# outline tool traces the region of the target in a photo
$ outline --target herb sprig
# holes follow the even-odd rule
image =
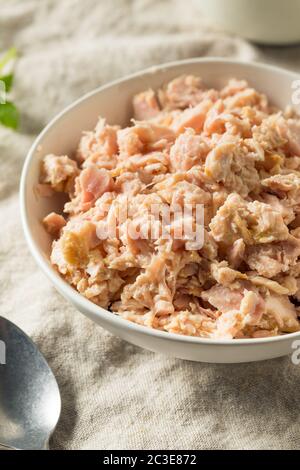
[[[5,98],[9,97],[12,87],[14,78],[13,71],[14,64],[17,57],[17,50],[13,47],[0,56],[0,85],[3,92],[4,99],[0,100],[0,124],[13,129],[17,129],[19,122],[19,114],[17,109],[13,102]]]

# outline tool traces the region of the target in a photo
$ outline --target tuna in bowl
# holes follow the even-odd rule
[[[83,312],[105,327],[136,344],[154,350],[167,352],[183,358],[216,362],[237,362],[278,356],[292,352],[292,343],[299,335],[297,269],[300,252],[297,226],[298,154],[298,123],[296,114],[286,107],[291,101],[293,74],[269,67],[219,60],[195,60],[166,65],[140,73],[97,90],[75,103],[50,123],[31,149],[24,168],[21,187],[22,213],[26,236],[35,257],[59,290]],[[169,209],[169,219],[157,217],[149,227],[149,208],[153,205]],[[194,240],[184,232],[182,237],[175,237],[175,229],[181,221],[181,227],[192,227],[192,235],[202,233],[202,238]],[[183,210],[175,215],[175,208],[193,207],[189,214]],[[197,219],[196,205],[202,206],[202,218]]]

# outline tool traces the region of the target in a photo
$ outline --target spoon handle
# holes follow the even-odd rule
[[[15,448],[5,445],[0,443],[0,450],[16,450]]]
[[[20,450],[20,449],[10,446],[6,444],[2,444],[0,441],[0,451],[3,450]],[[44,444],[42,448],[39,450],[49,450],[49,444],[48,439]]]

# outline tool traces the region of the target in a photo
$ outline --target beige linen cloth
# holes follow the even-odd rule
[[[196,1],[122,0],[103,1],[91,0],[0,0],[0,49],[15,45],[20,52],[15,79],[15,100],[21,112],[22,124],[20,131],[16,133],[0,126],[0,258],[1,314],[15,322],[32,337],[48,360],[57,378],[62,396],[62,412],[60,421],[51,441],[52,449],[300,449],[300,411],[299,407],[300,367],[292,364],[289,357],[258,363],[234,365],[219,365],[194,363],[171,358],[139,349],[106,332],[79,313],[57,293],[35,264],[26,246],[20,223],[18,195],[19,177],[26,153],[35,136],[56,113],[84,93],[108,81],[148,66],[172,60],[211,55],[270,62],[300,70],[300,48],[259,48],[241,39],[214,32],[204,25]]]

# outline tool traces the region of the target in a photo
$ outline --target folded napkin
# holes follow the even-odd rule
[[[204,24],[196,2],[147,0],[103,2],[95,0],[43,0],[11,0],[1,5],[0,26],[0,49],[15,45],[20,53],[15,78],[15,100],[21,112],[22,124],[20,131],[16,133],[0,126],[0,256],[1,314],[15,322],[33,338],[49,362],[58,381],[62,397],[62,416],[51,441],[52,449],[300,449],[300,412],[299,408],[300,366],[293,365],[289,357],[258,363],[235,365],[219,365],[195,363],[174,359],[137,348],[106,332],[79,313],[60,296],[36,266],[26,246],[21,228],[18,204],[19,177],[26,153],[35,136],[56,113],[84,93],[110,80],[151,65],[173,60],[209,55],[270,62],[300,70],[300,48],[258,48],[241,39],[214,32]]]

